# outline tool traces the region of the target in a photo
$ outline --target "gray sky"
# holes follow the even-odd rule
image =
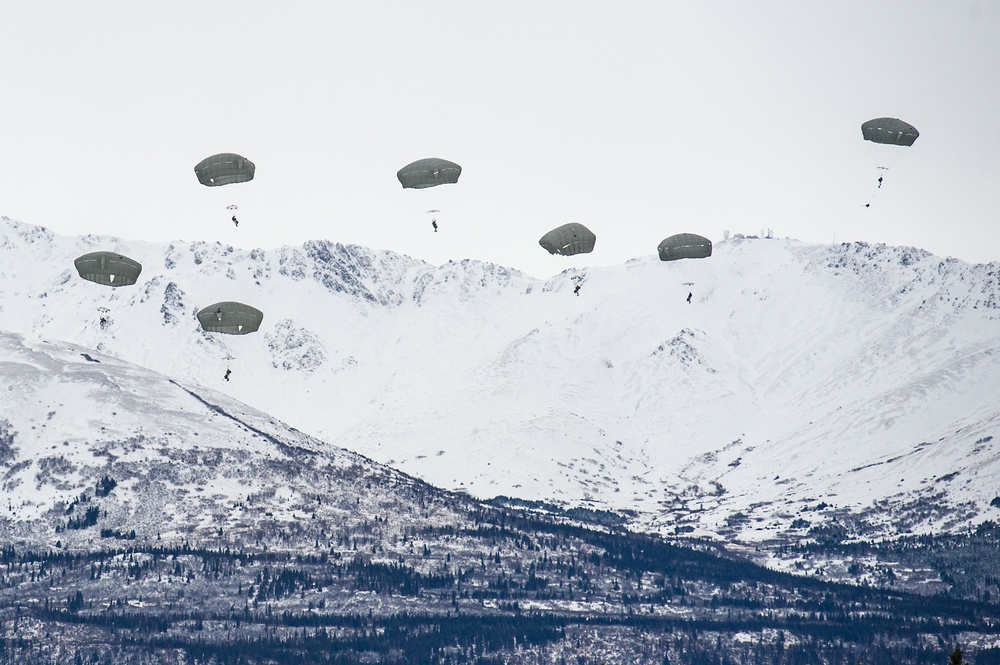
[[[811,242],[861,240],[919,247],[972,262],[1000,260],[1000,3],[986,0],[592,2],[587,0],[482,2],[200,2],[9,2],[0,22],[0,213],[65,234],[107,234],[146,240],[217,240],[244,248],[267,248],[319,238],[389,249],[434,263],[467,258],[490,260],[544,278],[570,266],[611,265],[654,252],[660,239],[688,231],[719,240],[724,232],[756,234],[762,229]],[[197,184],[193,164],[216,152],[237,152],[257,163],[254,182],[213,189]],[[434,156],[463,165],[459,184],[403,191],[394,173],[412,160]],[[546,230],[570,220],[584,223],[599,236],[594,254],[569,258],[549,256],[536,242]],[[879,148],[861,138],[860,123],[881,116],[900,117],[922,132],[913,148]],[[875,192],[879,152],[895,163],[869,209],[863,206]],[[440,233],[432,233],[427,209],[439,208]],[[229,223],[229,203],[239,204],[240,228]]]

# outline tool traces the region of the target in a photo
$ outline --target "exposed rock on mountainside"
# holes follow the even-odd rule
[[[970,265],[917,250],[856,243],[820,247],[789,240],[736,237],[717,244],[711,259],[663,263],[649,255],[616,267],[571,271],[542,282],[493,264],[465,260],[434,267],[403,256],[322,241],[294,248],[243,251],[219,244],[155,245],[99,237],[67,238],[6,219],[0,225],[0,327],[34,337],[71,341],[167,374],[179,381],[209,385],[337,446],[346,447],[434,483],[484,498],[501,495],[635,513],[634,525],[663,532],[715,536],[749,543],[801,535],[804,522],[818,528],[838,515],[869,536],[966,528],[996,516],[992,501],[1000,475],[995,447],[1000,421],[1000,264]],[[74,278],[72,258],[97,248],[120,251],[144,263],[137,286],[112,290]],[[201,332],[194,315],[200,306],[225,299],[244,301],[265,312],[261,333],[235,339]],[[900,519],[902,506],[920,506],[911,519]],[[97,308],[110,310],[101,326]],[[821,502],[831,510],[810,511]]]
[[[0,332],[0,391],[8,415],[0,421],[0,465],[4,502],[0,509],[0,665],[36,665],[66,662],[156,665],[181,662],[265,664],[282,663],[544,663],[600,659],[604,663],[712,661],[726,655],[752,662],[848,662],[880,658],[919,663],[940,663],[943,649],[960,638],[967,651],[984,659],[996,654],[997,606],[980,602],[826,583],[757,567],[701,542],[696,550],[622,530],[617,515],[511,498],[482,505],[466,496],[442,491],[348,451],[331,447],[213,390],[173,379],[82,347]],[[878,556],[900,555],[872,549],[857,566],[858,573],[883,584],[909,584],[904,570],[890,578]],[[996,573],[980,555],[973,566],[977,585]],[[965,551],[994,539],[996,533],[982,528],[976,540],[957,544]]]

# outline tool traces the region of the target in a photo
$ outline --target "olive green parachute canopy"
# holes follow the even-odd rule
[[[252,306],[237,302],[227,301],[213,304],[199,311],[197,317],[204,331],[238,335],[251,333],[258,330],[263,318],[263,313]]]
[[[573,222],[562,225],[548,232],[539,240],[539,244],[551,254],[557,254],[569,256],[581,253],[588,253],[593,251],[596,241],[596,235],[582,224]]]
[[[100,251],[86,254],[75,259],[74,263],[80,275],[83,279],[104,285],[115,287],[135,284],[140,274],[142,267],[137,261],[116,253],[104,251]]]
[[[462,170],[461,166],[453,162],[436,158],[429,158],[416,161],[404,167],[397,172],[397,177],[404,188],[414,188],[419,189],[431,187],[443,184],[452,184],[457,183]]]
[[[881,144],[907,146],[911,146],[919,136],[918,130],[910,124],[895,118],[877,118],[862,124],[863,139]]]
[[[206,158],[197,164],[194,169],[200,183],[210,187],[247,182],[253,179],[255,171],[254,163],[242,156],[234,153],[220,153]]]
[[[668,261],[689,258],[704,258],[712,256],[712,242],[706,238],[695,234],[683,233],[668,237],[661,242],[658,247],[658,253],[661,261]]]

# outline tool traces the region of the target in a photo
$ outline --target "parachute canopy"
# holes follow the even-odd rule
[[[664,240],[658,245],[658,253],[661,261],[668,261],[689,258],[704,258],[712,256],[712,244],[710,240],[699,235],[687,233],[672,235]]]
[[[541,237],[538,243],[551,254],[557,254],[569,256],[581,253],[588,253],[593,251],[596,241],[596,235],[582,224],[573,222],[558,227],[550,231]]]
[[[918,129],[903,121],[895,118],[876,118],[862,124],[863,139],[881,144],[907,146],[912,146],[919,135]]]
[[[443,184],[456,184],[463,168],[459,165],[443,159],[429,158],[416,161],[404,167],[397,172],[397,177],[404,188],[414,188],[418,189],[431,187]]]
[[[263,313],[252,306],[237,302],[226,301],[213,304],[199,311],[197,317],[203,329],[209,332],[215,332],[238,335],[251,333],[258,330],[263,318]]]
[[[234,153],[220,153],[206,158],[197,164],[194,169],[200,183],[210,187],[247,182],[253,179],[255,171],[254,163],[242,156]]]
[[[116,253],[105,251],[99,251],[79,256],[74,262],[79,274],[83,279],[107,286],[117,287],[135,284],[143,267],[138,262],[128,257]]]

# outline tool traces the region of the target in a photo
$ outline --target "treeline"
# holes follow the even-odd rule
[[[181,602],[171,611],[153,608],[148,612],[121,602],[92,608],[80,590],[66,597],[65,603],[45,601],[42,605],[18,605],[15,618],[0,623],[6,635],[16,637],[28,617],[48,627],[86,626],[120,638],[140,644],[160,645],[164,639],[178,639],[178,634],[205,631],[198,641],[229,643],[235,636],[244,641],[270,636],[289,640],[296,635],[320,637],[329,643],[335,634],[339,649],[353,649],[389,634],[404,642],[418,635],[444,635],[442,644],[449,645],[450,627],[476,626],[490,634],[514,634],[516,626],[524,630],[518,639],[522,645],[540,635],[552,636],[569,626],[628,628],[641,635],[700,634],[763,634],[781,631],[795,636],[795,641],[809,640],[826,644],[848,644],[867,649],[885,643],[921,645],[929,634],[935,636],[943,646],[969,634],[995,635],[997,631],[994,621],[967,621],[946,617],[912,617],[867,609],[846,611],[831,603],[829,611],[801,613],[774,611],[743,613],[726,608],[694,618],[632,611],[610,614],[522,611],[517,603],[501,603],[493,610],[481,607],[476,611],[396,612],[387,616],[364,614],[281,609],[270,605],[256,610],[249,605],[212,612]],[[260,579],[263,587],[282,577]],[[297,585],[289,578],[285,578],[286,589]]]
[[[220,665],[287,664],[428,663],[491,663],[490,654],[545,644],[565,637],[563,619],[541,616],[510,617],[401,615],[374,620],[359,616],[341,617],[336,620],[338,631],[328,627],[304,628],[281,635],[257,635],[220,639],[208,635],[164,634],[160,631],[140,632],[134,622],[127,627],[119,623],[104,625],[105,618],[93,617],[91,624],[112,629],[133,628],[119,633],[120,639],[87,655],[77,652],[83,662],[126,664],[132,662],[162,662],[150,659],[160,653],[164,662],[177,663],[177,652],[184,652],[187,662],[214,663]],[[0,639],[0,664],[31,665],[56,661],[48,659],[53,649],[39,640]],[[346,632],[342,629],[349,624],[355,629]]]
[[[928,645],[923,639],[912,643],[875,642],[863,644],[830,641],[780,632],[771,640],[758,633],[755,639],[734,640],[730,635],[703,631],[695,625],[643,639],[643,646],[627,633],[613,632],[593,621],[574,627],[571,619],[538,616],[514,617],[430,617],[407,615],[372,622],[356,617],[362,629],[346,637],[328,629],[302,630],[283,635],[264,635],[217,640],[201,634],[137,636],[125,633],[118,644],[90,644],[84,648],[60,649],[41,639],[0,639],[0,665],[145,665],[176,664],[181,653],[185,662],[220,665],[338,665],[424,663],[431,665],[498,665],[502,663],[568,663],[588,665],[641,662],[670,664],[729,665],[743,664],[810,665],[816,663],[882,665],[946,665],[952,644]],[[998,648],[966,653],[976,665],[992,665],[1000,661]]]
[[[102,541],[115,548],[87,553],[0,548],[0,665],[53,657],[61,665],[73,662],[64,651],[57,656],[40,635],[62,636],[63,644],[94,644],[93,652],[76,652],[87,662],[150,663],[175,649],[203,663],[502,663],[511,653],[575,653],[574,663],[591,663],[586,634],[601,644],[634,634],[651,650],[621,662],[787,663],[936,662],[963,635],[977,634],[991,640],[999,633],[997,605],[943,596],[921,596],[871,587],[833,584],[765,569],[741,559],[684,547],[614,527],[594,531],[566,519],[486,506],[471,510],[466,525],[410,527],[398,539],[375,542],[365,551],[338,551],[330,544],[347,540],[351,530],[329,535],[325,551],[316,543],[309,553],[205,547],[196,542],[170,546]],[[368,613],[333,611],[326,600],[347,597]],[[779,648],[762,637],[777,633],[789,638]],[[633,647],[634,639],[621,641],[622,654]],[[757,636],[744,643],[731,639],[735,635]],[[148,660],[124,660],[143,653]],[[87,510],[73,513],[86,520]]]

